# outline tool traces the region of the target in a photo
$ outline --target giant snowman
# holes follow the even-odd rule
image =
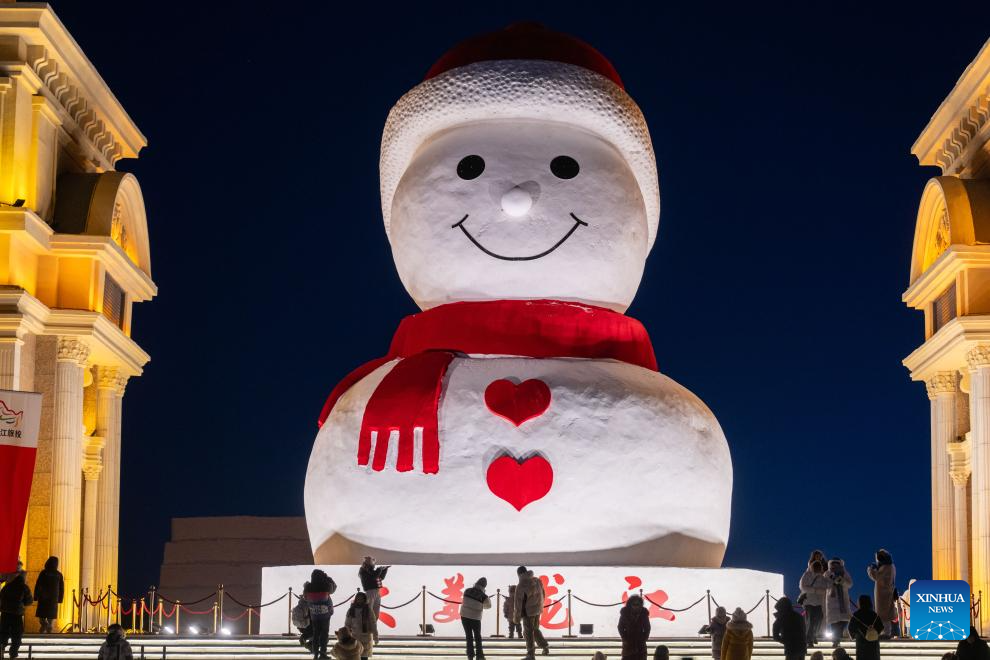
[[[658,228],[659,198],[657,167],[646,121],[610,62],[583,41],[534,25],[522,24],[466,41],[444,55],[389,113],[381,145],[381,205],[398,276],[422,311],[400,321],[387,355],[354,371],[333,389],[322,413],[305,485],[306,518],[317,564],[350,564],[371,553],[383,564],[535,564],[720,567],[729,531],[732,468],[726,440],[713,414],[699,398],[660,371],[645,327],[624,313],[635,295]]]

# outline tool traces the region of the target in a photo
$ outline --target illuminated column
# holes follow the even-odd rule
[[[67,595],[73,589],[79,590],[80,512],[77,494],[81,486],[83,449],[81,443],[83,424],[83,368],[89,353],[89,347],[75,338],[59,337],[57,347],[55,376],[52,457],[51,530],[51,554],[59,558]],[[59,621],[68,620],[70,599],[66,598],[59,610]]]
[[[956,553],[955,559],[957,572],[955,578],[970,582],[969,559],[970,536],[969,531],[969,510],[970,506],[967,486],[969,482],[971,472],[970,447],[970,440],[965,440],[949,443],[948,447],[950,475],[953,483],[954,499],[954,537]]]
[[[952,579],[956,573],[955,560],[955,541],[953,507],[953,492],[948,463],[948,444],[956,439],[956,399],[959,377],[957,371],[937,372],[926,384],[931,402],[931,475],[932,537],[932,574],[934,579]]]
[[[83,463],[84,486],[83,501],[83,536],[80,586],[89,589],[94,599],[102,587],[95,580],[98,509],[98,493],[102,468],[102,453],[105,442],[104,438],[95,435],[84,438],[85,452]]]
[[[971,375],[970,391],[971,443],[971,498],[972,504],[971,549],[971,588],[974,593],[981,591],[985,594],[990,594],[990,526],[990,439],[990,345],[980,345],[966,353]],[[981,608],[981,618],[984,624],[990,624],[990,608]]]
[[[21,350],[24,341],[16,337],[2,337],[0,340],[0,389],[16,390],[20,387],[19,383]]]
[[[116,581],[115,556],[117,541],[116,533],[117,525],[117,490],[119,486],[119,442],[115,441],[116,404],[119,375],[118,369],[109,367],[100,366],[95,374],[97,387],[97,403],[96,422],[94,434],[106,440],[103,452],[103,470],[99,484],[97,500],[96,545],[96,584],[104,590],[109,584],[119,591]]]

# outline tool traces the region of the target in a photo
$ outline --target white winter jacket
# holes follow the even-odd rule
[[[850,602],[850,591],[853,581],[848,571],[844,567],[844,562],[842,576],[837,578],[831,567],[824,575],[828,583],[826,602],[826,621],[828,625],[850,620],[853,607]]]
[[[800,582],[799,591],[806,596],[803,604],[807,606],[823,606],[826,598],[829,581],[825,578],[824,574],[816,574],[809,567],[801,577]]]

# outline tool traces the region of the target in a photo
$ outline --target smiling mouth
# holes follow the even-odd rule
[[[523,256],[507,256],[496,253],[488,249],[479,242],[468,230],[464,224],[470,215],[467,214],[458,222],[452,225],[451,228],[460,228],[466,237],[479,249],[486,254],[494,258],[507,261],[528,261],[538,259],[551,253],[567,241],[570,236],[581,226],[588,226],[588,223],[577,217],[574,213],[570,213],[570,217],[574,220],[574,224],[563,237],[558,240],[555,244],[546,250],[535,255]]]

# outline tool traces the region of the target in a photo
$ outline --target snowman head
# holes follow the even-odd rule
[[[415,301],[424,309],[452,302],[503,299],[555,299],[577,301],[624,311],[633,300],[656,232],[659,201],[656,166],[649,134],[642,113],[622,87],[617,72],[595,49],[571,37],[527,23],[464,42],[439,60],[422,83],[406,94],[390,112],[383,138],[381,160],[382,211],[400,278]]]

